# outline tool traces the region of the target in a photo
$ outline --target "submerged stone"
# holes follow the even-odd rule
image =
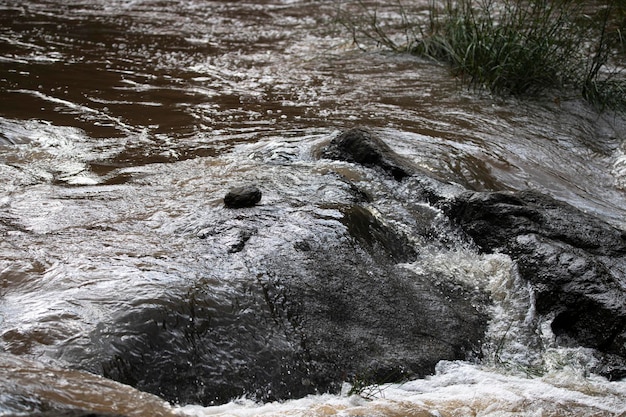
[[[167,293],[167,297],[116,317],[112,323],[103,324],[90,336],[97,342],[98,354],[83,361],[91,370],[180,404],[223,404],[241,396],[268,402],[338,391],[345,380],[361,384],[396,382],[434,373],[438,361],[480,358],[489,318],[489,298],[484,291],[454,277],[442,276],[439,270],[412,268],[409,264],[419,258],[420,248],[397,220],[369,210],[372,203],[356,198],[336,205],[306,207],[306,209],[273,207],[270,212],[244,212],[225,221],[225,226],[211,225],[210,232],[202,233],[209,256],[203,262],[210,262],[203,272],[207,276],[194,280],[185,291]],[[621,231],[566,204],[539,193],[457,193],[453,198],[438,192],[436,181],[411,177],[402,186],[423,188],[385,198],[427,198],[442,211],[436,217],[426,216],[409,220],[431,224],[436,218],[446,223],[441,233],[453,233],[434,243],[437,228],[431,225],[407,229],[429,231],[423,237],[433,244],[471,240],[484,252],[505,252],[515,260],[521,277],[532,285],[536,297],[536,313],[552,319],[552,331],[562,346],[588,346],[601,354],[597,371],[614,379],[623,377],[626,368],[626,244]],[[389,168],[388,161],[401,160],[376,140],[371,143],[384,150],[372,157],[367,151],[355,150],[351,159],[372,165],[372,169]],[[234,207],[254,205],[261,199],[255,187],[234,191],[224,202]],[[363,132],[350,133],[371,142]],[[220,252],[209,246],[224,245]]]
[[[372,132],[366,129],[360,128],[356,128],[341,133],[339,136],[332,140],[330,144],[323,150],[322,155],[327,158],[355,162],[370,167],[377,167],[390,174],[398,181],[406,177],[411,176],[416,169],[410,162],[392,151],[390,147],[376,135]]]
[[[444,195],[455,194],[466,190],[458,186],[446,183],[440,179],[434,177],[434,173],[425,174],[411,161],[393,151],[376,133],[364,128],[355,128],[343,132],[336,137],[325,147],[320,152],[321,157],[355,163],[384,172],[385,174],[390,175],[397,181],[401,181],[409,177],[415,182],[416,197],[432,203],[442,200]],[[368,195],[364,191],[359,190],[360,195]],[[358,186],[353,187],[358,190]]]
[[[365,129],[353,129],[338,136],[323,152],[324,157],[358,163],[367,167],[382,169],[400,179],[412,174],[412,179],[419,177],[416,194],[438,207],[455,223],[486,253],[503,252],[512,257],[522,278],[531,283],[535,292],[537,313],[553,318],[551,326],[559,344],[566,346],[582,346],[596,349],[601,359],[596,372],[613,379],[626,377],[626,246],[626,233],[593,216],[543,194],[532,191],[510,192],[461,192],[450,198],[445,197],[437,180],[421,174],[401,157],[397,155],[379,138]]]
[[[247,186],[242,186],[231,188],[225,196],[224,201],[225,206],[229,208],[240,208],[251,207],[259,203],[262,197],[261,189],[253,185],[245,185]]]
[[[340,392],[343,381],[356,381],[372,383],[395,382],[434,373],[436,364],[442,360],[462,360],[479,356],[488,316],[479,308],[487,302],[485,294],[457,283],[441,281],[439,277],[414,272],[402,265],[416,256],[409,241],[391,225],[375,219],[367,209],[357,204],[348,204],[336,211],[345,217],[341,220],[318,219],[316,213],[298,212],[296,217],[310,216],[305,227],[297,227],[282,216],[240,216],[240,230],[259,230],[254,239],[225,253],[232,263],[247,262],[240,279],[221,280],[222,270],[215,271],[216,277],[196,284],[186,294],[170,295],[164,306],[151,305],[117,318],[116,322],[101,328],[93,336],[111,356],[94,366],[103,370],[106,376],[177,403],[220,404],[245,395],[260,401],[271,401],[302,397],[313,393]],[[216,227],[214,233],[202,241],[203,245],[231,239],[232,228]],[[289,232],[277,240],[273,231],[288,227]]]

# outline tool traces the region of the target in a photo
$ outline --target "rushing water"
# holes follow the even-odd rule
[[[318,150],[343,129],[363,125],[380,131],[395,151],[409,158],[435,178],[473,190],[538,189],[626,229],[626,207],[626,123],[618,116],[594,112],[578,101],[558,97],[540,102],[500,100],[463,90],[442,66],[412,57],[356,49],[332,21],[340,2],[283,0],[249,2],[125,0],[0,1],[0,349],[0,415],[22,415],[61,408],[76,408],[129,415],[284,415],[597,416],[626,415],[626,385],[588,374],[586,366],[592,359],[586,350],[554,347],[548,325],[534,320],[532,292],[518,282],[505,255],[478,255],[471,246],[461,244],[447,251],[426,242],[417,260],[404,266],[484,288],[493,295],[492,321],[486,344],[506,342],[480,364],[440,362],[435,376],[398,385],[373,387],[356,396],[322,394],[264,406],[245,399],[214,407],[168,405],[160,399],[90,373],[101,372],[97,361],[121,326],[121,339],[134,337],[122,324],[147,312],[178,308],[172,303],[200,285],[209,286],[214,297],[210,309],[232,311],[232,321],[224,324],[225,331],[255,334],[245,322],[246,308],[265,301],[250,296],[248,278],[270,253],[319,229],[318,239],[332,238],[340,213],[332,207],[351,197],[346,177],[373,195],[372,210],[410,230],[402,211],[387,198],[395,185],[359,166],[317,159]],[[221,206],[226,189],[244,182],[258,183],[265,193],[253,226],[260,231],[251,241],[247,259],[234,253],[240,221]],[[226,347],[217,345],[225,361],[232,360]],[[542,376],[529,376],[540,363]]]

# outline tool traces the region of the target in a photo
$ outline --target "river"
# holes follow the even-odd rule
[[[545,322],[534,320],[532,292],[517,281],[507,255],[485,255],[453,237],[444,245],[416,238],[419,256],[402,267],[487,290],[496,302],[487,308],[491,319],[485,342],[487,355],[480,361],[440,361],[433,376],[362,389],[360,396],[348,396],[351,387],[308,395],[251,398],[244,393],[195,403],[162,392],[158,382],[133,380],[116,360],[123,343],[143,343],[136,334],[175,325],[181,317],[216,330],[209,351],[225,368],[215,379],[237,378],[227,372],[242,359],[228,349],[231,340],[250,338],[262,357],[264,341],[258,341],[259,317],[252,317],[266,301],[251,289],[272,269],[268,259],[304,241],[322,242],[340,235],[343,201],[352,197],[347,180],[373,196],[368,209],[390,223],[409,231],[421,227],[406,220],[407,208],[396,205],[389,196],[408,192],[384,177],[357,165],[319,158],[319,151],[342,130],[360,126],[375,130],[397,152],[439,181],[474,191],[535,189],[626,230],[626,119],[609,112],[599,113],[578,100],[562,97],[537,101],[495,97],[464,89],[441,64],[374,48],[361,51],[335,21],[343,2],[294,0],[239,1],[75,0],[0,0],[0,393],[0,416],[54,415],[57,410],[76,409],[133,416],[279,415],[296,416],[350,415],[355,416],[626,416],[626,384],[588,373],[592,356],[587,349],[556,346]],[[257,183],[264,192],[261,205],[237,215],[222,206],[225,191],[243,183]],[[177,346],[171,355],[186,355],[188,373],[202,366],[203,359]],[[165,358],[152,358],[151,366],[172,372]],[[201,392],[205,380],[191,379],[187,388]],[[287,342],[284,335],[270,334],[272,347]],[[413,210],[435,213],[425,202],[415,202]],[[195,347],[194,334],[185,333],[189,346]],[[371,2],[385,12],[386,2]]]

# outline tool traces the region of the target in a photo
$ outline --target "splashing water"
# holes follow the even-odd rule
[[[387,416],[622,416],[626,415],[626,385],[588,373],[595,358],[588,349],[558,347],[549,325],[551,317],[540,317],[535,311],[533,290],[520,279],[510,258],[501,254],[481,254],[455,231],[436,208],[414,197],[411,180],[400,184],[371,170],[348,163],[318,159],[319,150],[344,128],[363,125],[376,129],[395,151],[449,186],[450,196],[462,189],[501,190],[538,189],[622,228],[625,211],[623,138],[626,125],[619,116],[599,115],[577,102],[522,102],[484,97],[461,90],[442,66],[409,57],[354,50],[330,22],[336,13],[335,2],[120,1],[16,2],[0,0],[0,235],[0,415],[26,415],[71,408],[139,416],[275,415],[296,416],[350,415]],[[188,318],[176,300],[189,299],[197,288],[210,288],[212,304],[199,306],[235,316],[230,332],[253,338],[256,330],[248,313],[263,302],[250,291],[270,254],[334,240],[344,232],[342,205],[355,199],[353,185],[369,196],[367,211],[382,223],[406,234],[417,249],[415,258],[400,264],[408,272],[488,292],[492,304],[471,300],[490,317],[481,361],[441,361],[432,376],[403,383],[363,386],[357,396],[346,382],[342,393],[313,395],[281,402],[258,403],[247,396],[210,407],[191,404],[169,405],[159,398],[99,376],[107,353],[137,336],[124,320],[162,317],[164,327],[171,311]],[[265,195],[252,216],[233,216],[221,203],[229,187],[248,182],[260,184]]]

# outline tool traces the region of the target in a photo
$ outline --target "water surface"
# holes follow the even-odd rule
[[[250,276],[269,253],[315,232],[320,240],[334,237],[342,215],[336,207],[351,197],[347,177],[374,197],[371,210],[406,228],[414,227],[390,197],[397,185],[359,166],[318,159],[319,150],[343,129],[365,125],[382,135],[395,151],[409,158],[436,179],[472,190],[507,190],[538,189],[624,228],[626,161],[622,140],[626,131],[623,117],[598,113],[580,102],[559,97],[537,101],[499,99],[463,89],[441,64],[374,49],[362,52],[334,23],[339,3],[330,1],[13,1],[0,0],[0,345],[2,349],[1,413],[74,406],[132,414],[118,403],[130,402],[138,415],[165,415],[173,410],[151,397],[81,372],[103,373],[88,353],[107,344],[110,327],[126,317],[140,317],[146,311],[175,308],[170,301],[187,297],[198,286],[211,287],[214,308],[244,318],[243,335],[255,333],[245,322],[246,307],[264,302],[249,296]],[[539,408],[546,415],[623,415],[626,409],[623,383],[611,383],[585,374],[586,352],[550,348],[529,352],[539,336],[550,341],[549,330],[525,318],[532,313],[532,296],[516,282],[507,257],[479,255],[464,243],[447,250],[426,241],[417,261],[405,267],[484,287],[504,300],[494,307],[493,317],[521,318],[518,332],[492,325],[491,341],[509,339],[507,359],[523,368],[541,363],[549,369],[538,381],[486,362],[487,370],[467,363],[442,364],[436,377],[374,392],[374,403],[336,395],[262,406],[242,401],[214,409],[190,405],[177,411],[186,415],[237,414],[344,415],[422,415],[439,410],[440,415],[457,415],[470,409],[483,415],[532,414]],[[231,253],[241,222],[221,205],[227,188],[250,181],[259,184],[265,195],[253,225],[260,231],[246,256]],[[49,390],[31,381],[41,371],[52,376]],[[95,392],[72,389],[82,378]],[[110,389],[122,396],[114,407],[109,400]],[[206,239],[217,227],[220,237]]]

